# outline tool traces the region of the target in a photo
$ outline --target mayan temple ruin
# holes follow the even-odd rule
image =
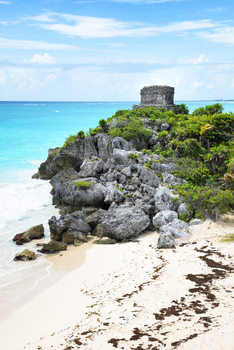
[[[152,85],[154,86],[149,86],[141,88],[141,103],[138,105],[133,105],[132,109],[136,109],[148,107],[154,107],[158,109],[163,108],[176,112],[178,106],[174,104],[174,87],[172,87],[164,85]]]

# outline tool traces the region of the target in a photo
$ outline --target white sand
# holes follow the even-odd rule
[[[101,350],[118,348],[127,350],[134,349],[152,349],[221,350],[232,350],[234,341],[233,334],[234,324],[232,315],[233,311],[233,291],[234,279],[229,267],[233,265],[233,243],[220,243],[220,239],[224,234],[233,232],[233,220],[217,223],[207,222],[193,227],[193,234],[189,243],[174,250],[156,250],[157,232],[142,236],[140,242],[114,245],[91,247],[91,243],[80,248],[74,248],[60,256],[50,257],[55,269],[64,269],[68,271],[64,277],[23,305],[0,324],[1,349],[6,350],[45,350],[49,349],[64,350],[78,349]],[[223,266],[215,267],[207,266],[213,262],[222,262]],[[203,281],[200,286],[193,281],[194,277]],[[208,282],[203,282],[208,274]],[[77,267],[83,261],[82,265]]]

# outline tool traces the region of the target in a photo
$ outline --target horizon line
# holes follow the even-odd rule
[[[33,102],[40,103],[140,103],[140,101],[120,101],[122,100],[114,101],[90,101],[77,101],[71,100],[71,101],[51,100],[0,100],[0,103],[6,103],[10,102],[15,103],[35,103]],[[187,102],[206,101],[220,101],[218,102],[225,101],[233,101],[234,103],[234,99],[222,99],[219,98],[215,99],[195,99],[187,100],[181,99],[175,100],[175,102],[184,101],[184,102],[189,101]]]

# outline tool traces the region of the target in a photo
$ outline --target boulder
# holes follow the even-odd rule
[[[149,170],[144,166],[139,165],[137,166],[138,172],[138,177],[141,181],[143,183],[151,187],[158,187],[160,182],[159,178],[150,170]]]
[[[104,201],[105,203],[110,204],[113,202],[117,203],[118,204],[124,201],[125,197],[122,191],[121,191],[115,186],[111,184],[107,186],[105,192],[104,191],[105,196]]]
[[[114,137],[112,141],[112,148],[115,149],[115,148],[124,150],[129,151],[134,151],[135,149],[132,144],[127,141],[124,139],[120,137]]]
[[[54,189],[53,200],[53,204],[62,205],[72,206],[77,207],[89,206],[93,206],[101,208],[104,204],[104,200],[105,196],[104,197],[105,188],[96,178],[90,177],[92,178],[85,178],[70,182],[65,184],[61,184],[61,186]],[[81,181],[92,184],[87,187],[80,186]]]
[[[31,227],[29,230],[28,230],[22,233],[16,234],[13,239],[14,243],[15,241],[17,245],[21,245],[25,243],[29,242],[34,239],[39,239],[43,237],[44,235],[44,228],[42,224]]]
[[[168,233],[169,232],[173,237],[178,238],[184,239],[188,238],[189,234],[190,234],[189,229],[189,225],[183,221],[178,219],[174,219],[173,221],[160,227],[160,232],[164,233]]]
[[[175,243],[175,239],[171,233],[169,232],[161,232],[159,238],[158,237],[157,248],[160,249],[167,249],[165,248],[171,249],[176,247]]]
[[[179,196],[174,194],[173,193],[171,190],[166,187],[159,186],[156,190],[154,198],[155,200],[155,206],[158,211],[171,210],[175,210],[177,209],[179,204],[178,202]]]
[[[45,253],[52,253],[60,251],[63,251],[67,249],[67,244],[53,240],[50,241],[50,242],[43,244],[41,249],[40,252]]]
[[[27,261],[34,260],[36,259],[36,255],[35,252],[31,251],[27,249],[25,250],[20,253],[16,254],[15,258],[13,259],[16,261]]]
[[[109,244],[116,244],[117,242],[116,240],[109,238],[105,237],[101,237],[101,238],[94,241],[93,243],[96,244],[108,245]]]
[[[165,210],[156,214],[153,219],[153,225],[157,228],[167,224],[173,221],[173,220],[178,218],[178,216],[177,212],[169,210]]]
[[[162,123],[161,128],[162,131],[167,130],[170,128],[169,124],[167,123]]]
[[[107,211],[99,210],[101,217],[101,225],[103,229],[105,236],[119,241],[125,239],[136,236],[143,232],[143,231],[147,229],[150,224],[149,216],[145,214],[143,210],[134,206],[127,204],[123,204],[119,206]]]
[[[165,183],[166,183],[170,184],[174,186],[178,186],[177,185],[186,183],[186,181],[180,178],[178,178],[173,175],[166,172],[163,172],[162,175],[164,184]]]
[[[185,203],[181,203],[178,208],[177,211],[179,215],[186,215],[188,213],[188,209],[186,208],[186,204]]]
[[[50,229],[51,234],[50,235],[52,240],[60,241],[63,239],[63,235],[68,232],[72,233],[73,235],[81,233],[86,234],[91,230],[90,226],[88,225],[85,217],[82,211],[77,211],[70,214],[63,215],[58,218],[58,219],[54,216],[48,221]],[[74,237],[73,242],[76,237]]]
[[[66,243],[67,244],[74,244],[74,242],[75,240],[84,243],[88,241],[86,234],[82,233],[83,232],[72,231],[68,231],[64,233],[62,237],[62,242]]]
[[[85,159],[80,168],[80,173],[79,171],[78,176],[79,178],[96,177],[100,177],[102,173],[104,173],[108,171],[108,169],[102,159],[95,158],[93,159]]]

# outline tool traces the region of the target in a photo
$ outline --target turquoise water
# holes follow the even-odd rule
[[[110,117],[119,109],[129,109],[135,102],[106,102],[98,103],[92,102],[88,103],[38,102],[0,102],[0,180],[2,173],[6,177],[6,172],[35,167],[35,161],[46,159],[48,149],[62,145],[66,137],[71,134],[75,134],[80,130],[86,131],[91,127],[95,127],[100,119]],[[186,103],[191,111],[198,107],[213,103],[213,101],[177,101],[177,103]],[[229,103],[228,102],[222,103],[226,111],[234,111],[234,101]]]
[[[7,305],[14,299],[18,298],[28,290],[38,285],[38,279],[43,279],[48,272],[44,271],[43,258],[38,258],[35,262],[25,263],[18,263],[13,261],[15,254],[26,248],[36,251],[35,241],[23,247],[13,244],[12,239],[16,233],[22,232],[36,224],[44,224],[46,236],[48,241],[49,231],[47,221],[53,215],[58,215],[58,210],[52,206],[50,192],[51,188],[48,181],[36,180],[31,179],[32,174],[36,172],[38,165],[47,158],[48,149],[62,145],[67,137],[71,134],[76,134],[80,130],[88,131],[90,127],[95,127],[100,119],[112,116],[119,109],[130,109],[135,102],[70,103],[56,102],[0,102],[0,235],[0,316],[1,314],[1,306]],[[184,103],[188,106],[191,112],[197,107],[215,103],[212,101],[176,101],[177,104]],[[225,112],[234,111],[234,101],[225,101],[223,104]],[[22,280],[30,282],[22,284]]]

